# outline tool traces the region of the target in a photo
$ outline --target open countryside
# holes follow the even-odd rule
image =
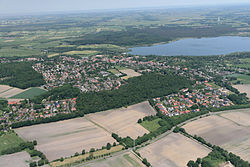
[[[63,157],[69,157],[77,152],[81,152],[84,148],[87,152],[92,148],[99,149],[106,144],[115,142],[111,135],[102,129],[90,122],[84,118],[75,118],[77,119],[68,120],[59,122],[33,126],[29,127],[20,128],[15,130],[19,136],[27,140],[37,140],[38,144],[37,149],[43,152],[47,157],[51,161]]]
[[[128,153],[126,153],[116,156],[111,157],[106,159],[100,160],[94,163],[90,163],[87,165],[82,165],[82,167],[144,167],[145,165],[139,160],[137,156],[132,153],[126,152]]]
[[[138,0],[128,1],[102,0],[104,1],[55,0],[31,1],[1,0],[0,11],[0,167],[133,167],[250,167],[250,44],[250,3],[245,0],[223,0],[217,1],[185,0],[150,0],[144,1]]]
[[[88,119],[92,121],[101,126],[107,130],[112,133],[116,133],[120,136],[125,137],[129,136],[135,139],[139,136],[143,136],[144,134],[150,132],[137,123],[138,120],[143,118],[146,116],[154,115],[155,113],[154,109],[152,108],[148,102],[144,102],[138,104],[127,107],[128,108],[117,109],[106,111],[100,113],[90,114],[86,116],[87,118]]]
[[[16,95],[25,91],[26,90],[24,90],[17,88],[12,87],[5,85],[0,85],[0,97],[3,98],[10,98]]]
[[[0,156],[0,166],[3,167],[18,167],[16,166],[21,167],[28,167],[29,165],[30,156],[27,152],[23,151],[24,152],[20,152],[9,155],[6,155]]]
[[[244,160],[249,161],[250,159],[250,150],[248,147],[250,140],[250,130],[248,126],[247,125],[249,124],[249,120],[243,118],[244,114],[246,116],[249,114],[250,110],[246,109],[249,111],[235,111],[238,112],[242,112],[241,114],[231,113],[223,114],[220,116],[215,115],[200,119],[189,123],[183,126],[184,129],[189,133],[193,135],[201,136],[202,137],[209,142],[213,144],[217,145],[242,157]],[[234,122],[239,120],[243,122]]]
[[[248,98],[250,98],[250,84],[241,84],[239,85],[234,85],[234,87],[240,91],[242,93],[246,93]]]
[[[172,133],[167,136],[159,140],[154,143],[147,146],[141,149],[139,149],[139,153],[144,157],[146,157],[149,162],[154,166],[161,167],[169,166],[174,167],[178,167],[185,166],[188,162],[190,160],[194,160],[194,161],[199,157],[204,157],[208,155],[208,154],[211,150],[196,142],[180,134],[176,134]]]

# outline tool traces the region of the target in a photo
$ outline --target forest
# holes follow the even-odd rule
[[[177,38],[194,37],[214,37],[227,34],[237,30],[231,26],[227,25],[214,25],[216,26],[203,27],[199,27],[177,26],[161,26],[154,28],[147,26],[141,28],[127,27],[126,26],[126,30],[114,32],[115,31],[105,31],[98,33],[86,35],[77,39],[73,41],[66,41],[74,45],[97,44],[113,44],[121,46],[131,46],[151,44],[155,43],[172,41]]]
[[[37,72],[32,68],[32,64],[27,62],[20,62],[16,63],[4,63],[0,64],[0,72],[1,70],[0,77],[0,84],[4,84],[15,87],[19,88],[24,89],[31,87],[36,87],[45,84],[42,74],[41,74]]]
[[[86,113],[84,114],[97,112],[117,108],[124,107],[144,101],[155,97],[159,97],[173,93],[177,92],[183,88],[190,87],[192,82],[183,77],[175,75],[170,74],[164,75],[153,73],[147,73],[141,76],[128,79],[127,84],[123,85],[118,89],[110,91],[93,92],[81,94],[77,99],[77,110]]]

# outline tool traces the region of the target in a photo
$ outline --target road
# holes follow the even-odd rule
[[[120,151],[104,158],[100,158],[86,162],[87,163],[82,163],[78,165],[75,165],[75,167],[82,167],[87,165],[98,161],[102,159],[106,159],[112,157],[118,156],[127,153],[133,153],[138,158],[141,160],[142,160],[141,157],[140,157],[134,152],[132,148],[128,148],[130,149]],[[186,124],[188,123],[196,120],[202,118],[209,116],[221,114],[225,113],[234,112],[240,111],[242,109],[237,109],[239,110],[231,110],[216,112],[210,112],[204,115],[198,116],[181,123],[177,125],[177,126],[181,127]],[[173,131],[175,127],[173,127],[173,128],[162,134],[153,139],[142,144],[136,147],[141,147],[138,149],[140,149],[146,145],[148,145],[158,141],[159,140],[165,137],[171,133],[173,133]]]

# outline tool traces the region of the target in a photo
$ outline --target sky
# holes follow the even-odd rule
[[[239,3],[237,4],[244,3],[250,3],[250,0],[0,0],[0,14],[8,14],[31,13],[51,12],[68,11],[75,11],[108,9],[134,8],[155,7],[165,7],[182,6],[211,5],[217,5]]]

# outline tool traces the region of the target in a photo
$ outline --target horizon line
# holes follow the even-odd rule
[[[93,13],[110,12],[122,11],[139,10],[161,9],[174,9],[191,8],[204,7],[202,8],[219,7],[226,7],[224,6],[231,7],[240,7],[244,5],[250,5],[250,2],[246,3],[238,3],[222,4],[218,5],[214,4],[204,5],[179,5],[165,6],[161,6],[143,7],[125,8],[116,8],[98,9],[93,9],[75,10],[62,11],[60,10],[50,11],[32,12],[26,12],[8,13],[0,13],[0,18],[3,17],[15,17],[20,16],[18,17],[27,16],[48,15],[67,14]]]

